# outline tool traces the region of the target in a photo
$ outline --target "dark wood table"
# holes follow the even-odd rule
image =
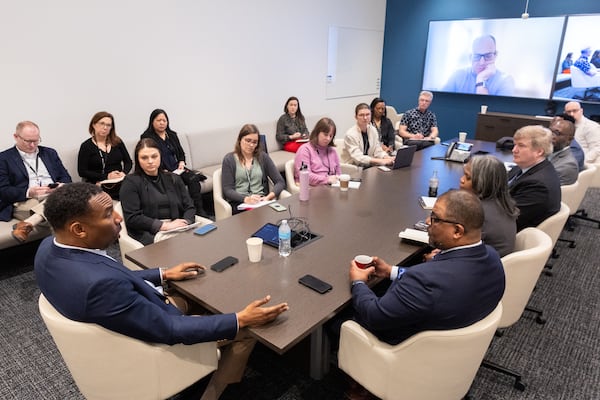
[[[297,195],[280,201],[291,210],[292,216],[306,218],[311,231],[323,236],[293,252],[288,258],[279,257],[277,249],[264,245],[262,260],[258,263],[249,263],[245,241],[266,222],[276,223],[281,219],[290,217],[288,212],[277,212],[266,206],[215,222],[218,228],[205,236],[198,236],[188,231],[175,237],[128,253],[126,257],[142,267],[172,266],[185,261],[193,261],[208,266],[227,256],[238,257],[239,263],[219,274],[207,268],[205,275],[193,280],[172,283],[182,292],[214,313],[224,313],[238,311],[254,300],[270,294],[272,298],[271,303],[288,302],[291,309],[269,325],[250,329],[254,336],[269,348],[283,354],[311,333],[311,376],[319,380],[327,370],[327,360],[324,348],[322,325],[351,301],[348,272],[350,261],[357,254],[377,255],[392,263],[406,263],[414,257],[420,257],[425,247],[401,241],[397,233],[429,215],[418,203],[418,197],[428,193],[428,181],[434,170],[438,170],[440,194],[449,189],[458,187],[463,165],[447,161],[431,160],[431,156],[443,156],[447,147],[437,145],[416,153],[411,167],[385,172],[372,167],[364,171],[360,188],[341,193],[340,189],[326,186],[311,188],[309,202],[300,202]],[[334,289],[324,294],[319,294],[299,284],[298,279],[306,274],[311,274],[331,284]],[[495,151],[493,143],[475,142],[473,150]]]

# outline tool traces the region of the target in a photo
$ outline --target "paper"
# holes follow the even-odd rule
[[[354,181],[350,180],[349,183],[349,188],[352,189],[359,189],[361,182],[357,181]],[[338,181],[332,184],[331,183],[331,187],[340,187],[339,179]]]
[[[181,175],[184,171],[185,173],[185,169],[174,169],[176,170],[173,171],[171,172],[177,175]]]
[[[299,143],[305,143],[309,141],[309,139],[297,139],[296,142]]]
[[[432,209],[437,199],[437,197],[420,196],[419,201],[420,205],[425,209],[428,210]]]
[[[509,171],[514,167],[516,166],[516,163],[512,162],[504,162],[504,165],[507,171]]]
[[[400,238],[418,242],[429,244],[429,240],[428,233],[423,231],[418,230],[409,228],[408,228],[398,234]]]
[[[108,179],[98,182],[100,184],[111,184],[121,182],[125,177],[126,176],[122,176],[122,177],[110,179]]]
[[[255,204],[251,204],[243,203],[239,204],[237,207],[238,210],[245,210],[258,208],[271,203],[275,202],[275,200],[264,200]]]

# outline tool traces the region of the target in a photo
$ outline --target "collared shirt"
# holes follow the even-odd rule
[[[419,111],[418,108],[414,108],[407,111],[403,116],[401,120],[400,124],[407,126],[407,132],[414,134],[421,133],[425,136],[430,136],[432,127],[437,127],[437,120],[435,114],[428,109],[423,112]]]
[[[26,153],[17,148],[29,177],[29,187],[45,186],[54,182],[48,170],[43,161],[39,156],[39,149],[37,149],[35,153]]]

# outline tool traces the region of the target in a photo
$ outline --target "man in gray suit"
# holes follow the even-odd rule
[[[574,138],[575,126],[572,122],[561,118],[555,117],[549,126],[552,133],[553,153],[548,156],[548,160],[552,163],[559,177],[561,186],[575,183],[577,181],[579,170],[577,161],[573,155],[570,146],[571,142]]]

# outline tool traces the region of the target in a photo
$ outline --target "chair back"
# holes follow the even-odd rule
[[[286,162],[285,167],[285,174],[287,186],[287,190],[292,194],[296,194],[300,192],[299,187],[295,180],[294,173],[295,160],[291,159]]]
[[[87,400],[163,399],[174,395],[216,369],[218,360],[216,341],[191,345],[180,344],[171,346],[147,343],[106,329],[96,324],[80,322],[68,319],[58,312],[47,300],[42,293],[39,299],[39,309],[42,317],[76,384]]]
[[[373,394],[383,399],[437,400],[442,399],[459,399],[464,397],[469,389],[492,339],[502,314],[502,306],[500,302],[495,310],[483,319],[469,326],[459,329],[421,332],[394,346],[379,341],[374,335],[354,321],[347,321],[342,325],[338,357],[339,367]]]
[[[570,208],[570,215],[575,214],[579,208],[583,200],[588,189],[591,186],[597,171],[595,164],[586,164],[585,169],[579,172],[576,189],[574,190],[568,187],[573,185],[561,186],[561,199]]]
[[[569,208],[571,215],[577,211],[579,204],[584,196],[579,197],[578,193],[581,187],[579,180],[574,183],[569,185],[561,185],[561,201],[566,204]]]
[[[589,168],[589,166],[593,166],[596,168],[595,173],[594,173],[590,183],[590,188],[600,188],[600,162],[595,162],[597,163],[590,164],[586,164]]]
[[[545,220],[540,223],[537,228],[544,232],[551,238],[553,247],[555,245],[566,222],[570,214],[570,210],[568,206],[563,202],[561,202],[561,207],[559,211]]]
[[[574,88],[583,88],[596,87],[600,86],[600,75],[598,74],[591,76],[588,75],[573,64],[570,69],[571,75],[571,86]]]
[[[551,238],[545,233],[539,229],[531,227],[517,233],[515,243],[515,250],[501,259],[505,274],[506,285],[502,300],[503,310],[502,317],[499,324],[499,328],[504,328],[512,325],[519,319],[524,310],[553,247]]]
[[[142,268],[128,259],[124,256],[129,252],[144,247],[142,243],[129,236],[123,215],[122,205],[120,201],[113,201],[113,205],[114,211],[123,217],[123,218],[120,224],[121,229],[118,241],[121,257],[122,262],[128,269],[133,270],[138,270],[142,269]]]
[[[386,114],[387,118],[389,118],[392,123],[392,126],[396,129],[397,124],[399,123],[401,118],[394,107],[389,105],[386,105]]]
[[[215,214],[215,218],[217,221],[232,216],[232,209],[231,205],[227,202],[223,196],[222,181],[222,169],[220,168],[213,173],[213,197]]]

